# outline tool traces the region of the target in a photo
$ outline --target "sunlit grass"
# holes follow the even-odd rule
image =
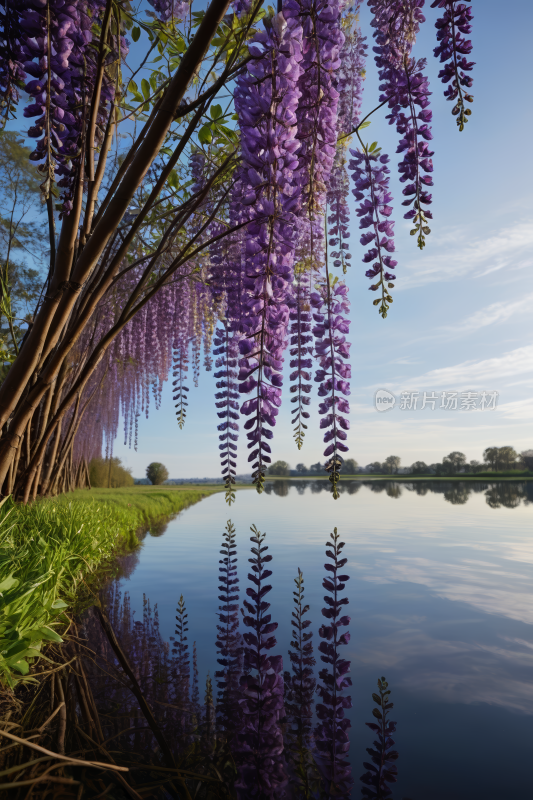
[[[43,643],[57,641],[65,619],[63,610],[75,604],[82,584],[121,549],[131,549],[137,546],[136,530],[151,521],[177,512],[215,491],[220,491],[219,487],[184,488],[141,486],[122,489],[100,489],[73,492],[56,498],[41,500],[26,506],[7,500],[0,509],[0,683],[12,687],[21,679],[32,680],[28,677],[32,660],[40,656]]]

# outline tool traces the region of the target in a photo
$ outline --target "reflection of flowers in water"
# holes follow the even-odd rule
[[[348,576],[340,574],[347,561],[340,556],[343,545],[336,529],[326,546],[326,575],[322,583],[327,593],[319,648],[324,666],[320,671],[318,690],[313,668],[315,664],[307,607],[304,603],[303,575],[299,569],[294,595],[293,634],[290,653],[291,671],[283,673],[283,658],[276,650],[276,622],[272,622],[266,597],[272,588],[268,581],[272,574],[264,535],[252,526],[249,584],[241,611],[245,632],[239,632],[239,598],[235,530],[230,520],[223,536],[219,574],[219,609],[217,629],[217,706],[215,711],[211,681],[207,678],[204,703],[200,701],[195,645],[192,660],[188,643],[188,618],[183,595],[177,604],[176,631],[172,647],[161,638],[157,605],[153,609],[144,595],[142,620],[135,620],[127,592],[123,597],[114,583],[103,590],[101,598],[110,621],[139,686],[175,758],[185,770],[193,761],[196,774],[202,774],[217,762],[229,789],[232,784],[238,798],[349,798],[352,784],[351,769],[348,760],[350,722],[344,716],[352,701],[345,691],[350,685],[350,662],[342,658],[338,649],[349,642],[348,617],[342,614],[348,598],[341,596]],[[112,739],[119,752],[151,753],[157,759],[152,730],[143,723],[141,710],[95,613],[87,613],[82,630],[96,657],[87,660],[86,668],[105,740]],[[321,697],[317,708],[318,724],[313,731],[313,700],[315,689]]]

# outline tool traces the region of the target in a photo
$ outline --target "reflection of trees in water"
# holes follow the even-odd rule
[[[528,504],[533,502],[533,482],[499,482],[493,483],[473,481],[469,482],[433,481],[431,482],[415,482],[402,484],[406,490],[415,492],[420,495],[424,495],[430,492],[443,495],[445,500],[455,505],[462,505],[466,503],[472,494],[485,493],[487,505],[495,509],[502,507],[509,508],[517,508],[521,503]]]
[[[486,494],[486,501],[491,508],[499,508],[502,506],[508,508],[515,508],[519,506],[522,500],[526,499],[524,490],[522,486],[515,484],[509,483],[491,487]]]
[[[432,493],[442,495],[446,501],[454,505],[463,505],[467,503],[471,494],[485,493],[487,504],[492,508],[517,508],[521,502],[525,504],[533,503],[533,482],[500,482],[490,483],[486,481],[414,481],[410,482],[384,481],[341,481],[337,487],[340,494],[355,495],[363,485],[372,492],[379,494],[385,492],[387,496],[393,499],[400,498],[404,490],[422,496]],[[288,496],[290,488],[294,487],[300,496],[309,491],[313,494],[331,493],[331,486],[327,480],[278,480],[265,483],[265,491],[269,494],[274,494],[281,497]]]
[[[387,496],[394,499],[401,497],[402,493],[402,489],[399,483],[387,483],[386,492]]]

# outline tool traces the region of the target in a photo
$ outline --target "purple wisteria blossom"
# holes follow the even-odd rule
[[[291,422],[293,426],[293,434],[299,450],[302,446],[305,433],[308,426],[304,420],[308,420],[310,416],[309,411],[304,409],[310,405],[311,378],[313,339],[311,328],[311,317],[309,301],[311,272],[299,270],[295,280],[294,300],[290,312],[290,366],[291,370],[290,379],[291,404],[296,404],[291,411],[293,416]]]
[[[326,605],[322,610],[322,615],[331,623],[320,626],[319,634],[322,640],[319,646],[322,661],[327,665],[319,672],[319,683],[317,691],[323,702],[317,704],[317,716],[320,721],[315,731],[315,742],[321,758],[317,759],[326,782],[326,797],[350,797],[352,783],[351,770],[347,757],[349,742],[347,732],[351,725],[349,719],[344,716],[345,710],[352,707],[351,697],[342,692],[353,684],[347,674],[350,670],[350,662],[342,658],[339,653],[339,647],[349,644],[350,636],[348,632],[343,633],[339,631],[350,623],[350,617],[342,615],[343,607],[349,603],[348,598],[339,596],[350,577],[339,573],[346,564],[348,559],[339,557],[345,544],[339,541],[339,535],[335,527],[326,546],[326,556],[332,561],[325,564],[328,576],[324,578],[322,585],[328,593],[324,598]]]
[[[246,800],[253,797],[276,800],[282,796],[287,780],[283,760],[283,736],[280,724],[284,717],[284,707],[283,660],[281,655],[274,656],[268,654],[276,645],[276,638],[271,635],[279,625],[271,621],[271,615],[266,613],[271,605],[264,599],[273,587],[265,582],[273,573],[264,566],[273,559],[271,555],[263,555],[268,548],[264,545],[265,535],[252,526],[252,558],[248,560],[252,565],[252,572],[247,575],[252,584],[246,591],[248,599],[243,601],[243,623],[248,630],[243,636],[245,642],[243,672],[241,679],[241,701],[242,721],[236,754],[239,768],[239,776],[236,786],[239,798]]]
[[[472,42],[460,34],[471,34],[472,28],[471,23],[473,18],[472,9],[468,2],[456,2],[456,0],[434,0],[430,7],[444,9],[444,15],[436,21],[438,46],[434,49],[434,54],[444,65],[438,76],[444,84],[450,84],[443,95],[450,101],[456,101],[452,111],[460,131],[463,131],[472,109],[465,107],[465,102],[473,103],[473,95],[463,90],[472,88],[473,82],[472,76],[464,74],[471,71],[475,63],[467,61],[466,56],[470,55],[472,48]]]
[[[230,519],[227,523],[220,553],[223,557],[219,561],[219,606],[216,643],[218,656],[217,661],[222,668],[215,672],[218,690],[217,709],[217,723],[219,731],[223,731],[225,738],[233,743],[238,730],[241,717],[239,702],[239,684],[242,656],[242,643],[238,620],[239,580],[237,574],[235,528]]]
[[[377,681],[379,694],[373,693],[372,697],[378,707],[373,709],[373,716],[379,721],[376,723],[364,723],[378,736],[378,740],[373,743],[375,749],[367,748],[367,752],[371,757],[372,763],[364,762],[363,766],[368,770],[360,779],[363,784],[362,791],[363,798],[374,798],[374,800],[385,800],[392,797],[392,791],[387,784],[397,782],[397,768],[394,763],[398,758],[398,752],[391,749],[395,743],[391,735],[396,731],[396,723],[388,720],[388,713],[393,707],[393,703],[389,702],[390,691],[386,679],[383,677]]]
[[[178,22],[186,18],[190,12],[190,3],[179,0],[149,0],[150,5],[153,7],[159,19],[165,23]]]
[[[3,0],[0,16],[0,129],[4,128],[7,121],[15,116],[16,108],[20,99],[20,90],[24,88],[27,76],[23,66],[27,56],[24,50],[21,28],[19,22],[19,0]]]
[[[24,71],[33,78],[23,87],[33,100],[24,108],[24,117],[35,120],[28,130],[28,136],[38,140],[30,159],[41,162],[39,168],[44,177],[41,188],[45,197],[51,196],[56,175],[61,177],[57,184],[61,188],[62,198],[61,214],[68,214],[72,208],[73,198],[84,153],[83,139],[84,129],[92,113],[92,103],[98,99],[94,92],[97,69],[98,50],[91,46],[93,39],[93,25],[99,27],[103,24],[105,4],[102,0],[74,0],[67,5],[61,0],[49,0],[48,4],[37,0],[29,0],[29,9],[20,7],[20,26],[23,33],[22,49],[25,56]],[[104,73],[96,116],[96,138],[101,140],[107,116],[106,112],[114,98],[114,85]],[[101,31],[108,49],[104,64],[119,63],[129,50],[126,41],[120,34],[113,33],[108,21],[107,32]],[[95,177],[89,174],[89,181]]]
[[[433,137],[428,123],[432,120],[432,113],[428,106],[429,87],[427,79],[422,72],[426,64],[425,58],[417,62],[413,59],[406,61],[404,92],[398,92],[397,102],[388,118],[395,121],[397,130],[402,136],[397,151],[405,154],[399,165],[401,183],[409,181],[401,193],[407,198],[401,204],[412,207],[404,214],[404,218],[412,220],[414,224],[411,235],[417,234],[417,244],[421,250],[425,245],[425,235],[431,233],[426,221],[432,218],[432,214],[427,207],[432,201],[432,196],[427,191],[425,187],[434,185],[430,174],[433,170],[432,152],[426,142]],[[407,115],[399,110],[399,106],[407,108]]]
[[[364,263],[374,262],[365,275],[371,279],[379,276],[379,280],[368,288],[376,292],[381,286],[381,296],[373,301],[374,305],[380,304],[379,313],[386,319],[389,304],[392,300],[388,290],[395,286],[391,282],[397,277],[387,270],[395,269],[397,262],[388,253],[394,252],[394,222],[389,219],[393,209],[389,204],[392,199],[389,189],[389,156],[380,154],[380,150],[372,145],[362,151],[350,149],[353,158],[348,166],[352,169],[355,188],[352,193],[360,204],[356,212],[360,219],[360,229],[369,229],[360,237],[360,243],[364,246],[371,245],[363,259]]]
[[[177,421],[180,429],[184,428],[187,413],[188,401],[187,399],[189,390],[185,383],[189,362],[187,350],[180,346],[174,354],[173,381],[173,389],[175,393],[173,397],[175,404]]]
[[[349,311],[348,290],[346,285],[327,273],[325,282],[316,286],[317,291],[311,294],[311,304],[314,309],[313,318],[316,324],[313,330],[316,342],[315,349],[319,367],[316,372],[315,381],[320,384],[318,392],[320,398],[326,398],[319,404],[320,428],[325,430],[324,441],[327,445],[323,455],[328,458],[325,467],[330,474],[333,495],[336,500],[339,496],[337,485],[343,460],[340,453],[349,450],[345,442],[350,425],[348,417],[350,403],[344,398],[350,394],[351,365],[347,362],[350,346],[346,339],[349,329],[350,321],[346,317]]]
[[[341,64],[340,55],[344,40],[341,24],[341,3],[337,0],[299,0],[294,3],[288,3],[284,13],[288,16],[295,16],[303,28],[301,73],[298,85],[301,97],[298,107],[298,140],[302,143],[298,153],[299,163],[298,179],[302,188],[301,201],[307,224],[299,227],[312,265],[320,264],[323,260],[324,217],[326,206],[326,195],[336,151],[339,92],[336,86],[336,76]]]
[[[402,192],[407,199],[402,204],[413,207],[403,216],[414,221],[413,235],[418,233],[417,244],[421,250],[425,244],[425,236],[431,232],[426,222],[433,217],[427,207],[433,199],[424,187],[433,185],[431,175],[433,166],[427,141],[433,139],[429,123],[433,115],[429,107],[429,82],[423,71],[426,66],[426,59],[417,60],[409,57],[420,26],[426,20],[421,10],[425,0],[408,0],[404,2],[385,3],[381,0],[372,1],[371,8],[374,17],[372,24],[375,28],[375,58],[381,80],[379,102],[387,102],[390,109],[389,124],[394,124],[401,138],[397,152],[405,153],[399,167],[402,182],[410,181]]]
[[[218,426],[220,442],[219,446],[223,476],[225,481],[226,501],[230,505],[235,499],[235,493],[233,487],[235,482],[238,434],[239,426],[239,398],[237,378],[238,340],[231,334],[227,320],[223,327],[218,328],[215,336],[213,353],[217,358],[215,364],[217,370],[214,374],[217,391],[215,395],[216,400],[217,416],[222,420]]]
[[[295,214],[299,205],[299,193],[292,180],[297,165],[296,112],[298,107],[301,52],[301,28],[297,21],[279,13],[271,18],[265,18],[265,31],[256,34],[250,48],[253,59],[239,80],[235,100],[241,131],[243,172],[249,184],[243,201],[252,207],[254,217],[247,227],[245,243],[246,267],[241,325],[239,387],[242,393],[253,393],[253,397],[242,404],[241,412],[249,418],[245,425],[256,487],[262,492],[266,467],[271,461],[269,444],[281,401],[283,352],[285,348],[292,286],[295,245]]]
[[[351,258],[348,240],[350,236],[349,225],[350,217],[348,201],[349,187],[349,180],[346,167],[346,148],[350,135],[359,122],[362,99],[364,71],[367,45],[355,17],[344,30],[345,38],[340,57],[341,65],[337,73],[336,88],[339,93],[338,116],[338,143],[327,192],[328,216],[328,229],[330,253],[334,267],[342,267],[345,274]]]
[[[297,589],[293,592],[294,608],[291,621],[292,631],[291,648],[288,652],[293,672],[284,672],[285,690],[285,706],[287,722],[286,735],[286,754],[290,769],[289,778],[294,798],[307,798],[314,795],[318,777],[311,752],[312,736],[313,699],[316,683],[313,673],[313,668],[316,663],[313,653],[312,632],[307,631],[312,621],[304,619],[310,607],[304,604],[304,582],[303,573],[298,568],[298,576],[294,580]]]

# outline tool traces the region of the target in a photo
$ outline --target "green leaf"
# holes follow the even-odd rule
[[[57,633],[46,625],[38,629],[38,632],[44,641],[53,641],[57,643],[62,643],[63,641],[62,637],[57,634]]]
[[[377,142],[374,142],[370,145],[369,150],[371,152],[372,152],[376,149],[377,145]]]
[[[198,138],[201,144],[210,144],[212,141],[212,132],[209,125],[205,125],[199,130]]]
[[[380,696],[376,693],[373,693],[372,696],[373,699],[376,704],[380,706],[382,705]]]
[[[180,53],[184,53],[186,51],[187,47],[185,42],[183,38],[180,37],[175,43],[176,50]]]
[[[148,99],[151,93],[150,89],[150,85],[148,81],[144,77],[141,82],[141,86],[143,94],[145,99]]]
[[[65,608],[69,605],[67,603],[60,599],[58,599],[50,606],[54,609],[60,609]]]
[[[382,715],[380,711],[376,708],[375,707],[372,711],[373,716],[380,720],[382,719]]]
[[[138,93],[138,87],[135,81],[131,80],[129,84],[128,91],[134,93]]]
[[[168,181],[169,185],[174,189],[178,189],[179,185],[179,179],[176,170],[172,170],[172,171],[169,176]]]
[[[6,591],[18,585],[19,580],[15,578],[11,575],[9,576],[0,583],[0,592]]]
[[[371,124],[371,120],[367,120],[363,122],[358,126],[359,130],[361,130],[367,127]]]
[[[141,29],[137,26],[136,26],[131,30],[132,39],[135,43],[139,40],[141,33]]]
[[[211,118],[214,120],[218,119],[223,116],[222,115],[222,109],[220,105],[213,105],[215,106],[211,106],[210,110]]]

